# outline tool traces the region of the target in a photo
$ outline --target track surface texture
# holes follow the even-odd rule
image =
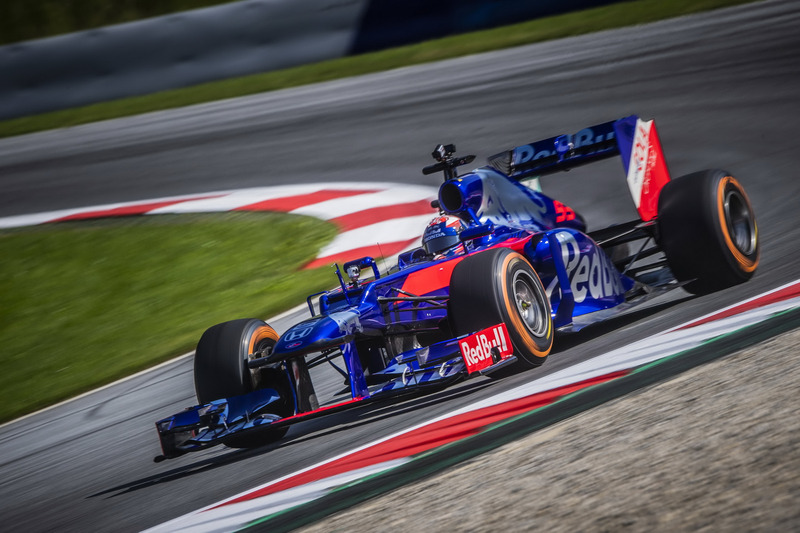
[[[800,114],[799,2],[773,1],[622,30],[557,41],[319,85],[0,141],[0,216],[233,188],[301,182],[372,180],[435,184],[438,178],[420,175],[435,143],[455,142],[461,154],[476,153],[481,158],[520,144],[631,114],[656,118],[670,170],[674,177],[708,167],[723,167],[737,176],[750,194],[759,222],[763,248],[761,267],[751,283],[698,299],[678,290],[625,317],[556,340],[555,352],[542,368],[499,381],[478,378],[433,395],[371,410],[362,408],[293,426],[283,442],[247,452],[218,448],[155,465],[151,458],[160,452],[153,422],[194,403],[190,358],[185,358],[75,401],[0,428],[0,512],[8,529],[34,531],[137,531],[155,525],[437,415],[794,280],[800,255],[796,200],[800,194],[797,118]],[[544,190],[580,211],[594,229],[635,217],[619,162],[613,160],[545,180]],[[586,487],[589,472],[569,473],[573,488]],[[716,413],[703,419],[712,434],[724,420]],[[342,384],[330,380],[320,387],[322,397]],[[546,489],[530,483],[524,490],[533,497]],[[273,324],[281,332],[294,317]],[[620,442],[616,454],[630,453]],[[640,415],[659,417],[658,409]]]
[[[418,529],[418,516],[407,509],[436,509],[424,515],[426,531],[518,532],[533,531],[563,532],[586,531],[796,531],[800,525],[800,477],[800,423],[795,392],[800,384],[800,368],[795,363],[800,344],[800,332],[794,331],[687,373],[666,382],[593,409],[468,462],[451,471],[402,488],[302,529],[306,533],[348,532],[355,533],[383,530],[411,531]]]

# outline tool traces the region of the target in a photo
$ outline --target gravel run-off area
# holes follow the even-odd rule
[[[800,531],[800,330],[796,330],[593,409],[465,463],[452,470],[399,489],[335,515],[303,530],[308,532],[439,531],[501,532],[542,530],[550,532],[607,531]]]

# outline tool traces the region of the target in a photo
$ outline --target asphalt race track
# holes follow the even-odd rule
[[[762,241],[762,265],[751,283],[698,299],[676,290],[644,310],[556,341],[556,350],[543,368],[500,381],[477,378],[445,391],[388,408],[360,409],[294,426],[282,443],[248,452],[218,448],[155,465],[151,459],[160,452],[153,422],[194,403],[190,359],[184,358],[91,395],[0,428],[0,514],[8,531],[136,531],[158,524],[420,421],[617,347],[798,278],[800,230],[796,206],[800,193],[798,140],[800,109],[800,3],[789,0],[759,3],[713,13],[275,93],[0,141],[0,216],[234,188],[302,182],[372,180],[432,184],[440,178],[419,173],[435,143],[454,142],[462,154],[476,153],[480,159],[506,148],[631,114],[656,119],[671,173],[677,176],[708,167],[723,167],[738,177],[748,191],[757,214]],[[546,180],[545,190],[583,213],[593,229],[634,217],[619,161],[613,160]],[[322,387],[327,392],[339,386],[333,380]]]

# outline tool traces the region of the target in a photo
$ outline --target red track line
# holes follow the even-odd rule
[[[421,200],[419,201],[392,205],[367,209],[353,213],[330,219],[330,221],[338,225],[342,230],[346,231],[388,220],[398,218],[429,214],[433,217],[436,213],[427,200]]]
[[[315,259],[303,267],[303,269],[310,269],[328,266],[334,263],[342,263],[349,260],[356,259],[367,256],[376,257],[389,257],[398,253],[413,243],[419,241],[418,237],[408,240],[388,243],[384,243],[352,249],[339,253]]]
[[[142,215],[148,212],[156,209],[186,202],[220,197],[224,195],[211,195],[207,196],[197,197],[187,199],[152,202],[107,209],[83,212],[52,220],[51,222],[59,222],[77,220],[83,220],[97,218]]]
[[[681,326],[679,330],[687,329],[732,316],[750,310],[796,297],[800,297],[800,282],[796,282],[779,290],[740,304],[730,308],[688,324]]]
[[[288,212],[299,208],[333,199],[339,198],[381,192],[377,190],[337,190],[323,189],[312,193],[271,199],[235,208],[234,211],[269,211]]]
[[[630,372],[625,370],[590,379],[503,403],[454,416],[416,429],[333,461],[220,504],[212,508],[217,508],[262,497],[295,487],[354,470],[400,458],[409,457],[478,433],[491,424],[546,406],[567,395],[585,388],[621,377]]]

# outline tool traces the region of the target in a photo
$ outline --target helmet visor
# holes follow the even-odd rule
[[[427,240],[422,245],[428,254],[437,254],[449,249],[459,244],[460,242],[458,234],[451,235],[440,235]]]

